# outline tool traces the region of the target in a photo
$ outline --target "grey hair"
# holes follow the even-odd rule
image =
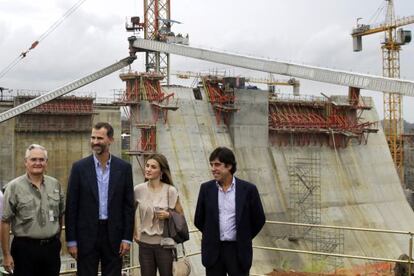
[[[31,144],[26,150],[25,155],[25,159],[27,159],[30,155],[31,150],[35,149],[39,149],[43,151],[45,156],[46,161],[48,159],[47,155],[47,151],[46,148],[40,145],[36,144]]]

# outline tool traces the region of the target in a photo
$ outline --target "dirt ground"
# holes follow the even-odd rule
[[[367,264],[365,265],[357,266],[350,268],[343,269],[339,269],[335,271],[327,273],[315,273],[307,272],[287,271],[283,271],[275,270],[265,275],[274,276],[394,276],[394,264],[390,263],[382,263],[378,262],[378,263]]]

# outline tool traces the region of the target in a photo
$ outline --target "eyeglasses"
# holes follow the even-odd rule
[[[44,158],[28,158],[29,161],[34,163],[36,162],[43,163],[47,160]]]

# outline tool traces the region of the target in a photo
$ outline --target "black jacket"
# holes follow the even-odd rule
[[[265,215],[258,191],[255,185],[246,181],[236,178],[236,193],[235,197],[236,203],[236,227],[237,235],[236,239],[238,252],[237,253],[239,264],[244,270],[250,269],[252,262],[252,240],[261,230],[265,222]],[[195,213],[194,224],[202,233],[202,262],[205,267],[209,267],[215,264],[219,255],[220,241],[219,221],[218,200],[218,190],[215,179],[201,185],[196,209]]]
[[[92,250],[98,238],[99,208],[99,200],[97,180],[95,166],[93,156],[92,155],[74,163],[69,178],[66,203],[65,223],[66,227],[66,241],[77,241],[78,253],[80,257]],[[130,164],[112,155],[111,157],[110,176],[108,190],[108,232],[111,248],[118,254],[120,244],[122,240],[128,240],[132,242],[134,222],[134,209],[132,169]]]

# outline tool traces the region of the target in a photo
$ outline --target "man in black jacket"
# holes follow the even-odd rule
[[[202,232],[202,262],[206,269],[206,275],[216,276],[227,275],[249,275],[249,271],[252,263],[252,240],[261,230],[265,222],[265,217],[262,205],[258,191],[255,185],[246,181],[237,178],[233,176],[236,171],[236,163],[234,155],[230,149],[223,147],[219,147],[212,152],[209,159],[212,172],[214,179],[201,185],[195,214],[194,223],[197,228]]]
[[[74,163],[70,174],[67,195],[65,221],[68,252],[77,260],[78,276],[95,276],[98,272],[99,261],[101,261],[102,276],[117,276],[121,275],[122,257],[129,251],[133,234],[134,210],[132,170],[130,164],[110,154],[109,147],[113,140],[113,127],[107,123],[98,123],[93,127],[90,141],[93,154]]]

